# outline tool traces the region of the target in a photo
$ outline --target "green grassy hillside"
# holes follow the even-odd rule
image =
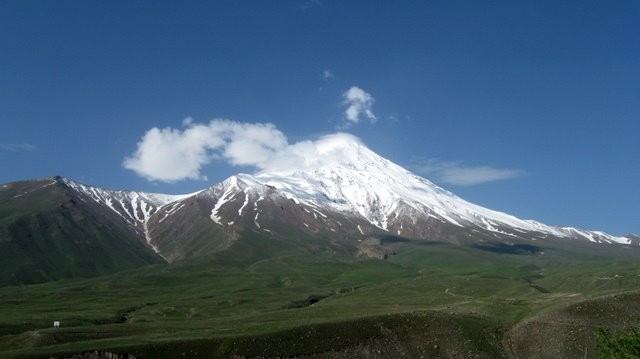
[[[0,285],[24,283],[34,283],[70,277],[89,277],[161,262],[161,258],[140,241],[139,236],[118,217],[91,203],[84,202],[70,193],[66,187],[51,180],[17,182],[3,185],[0,191]]]
[[[313,245],[314,238],[277,239],[265,234],[252,233],[223,252],[185,262],[150,266],[92,279],[60,281],[36,285],[0,287],[0,356],[7,357],[60,355],[96,349],[133,353],[143,357],[175,357],[181,355],[205,357],[227,357],[233,354],[256,356],[332,355],[346,357],[357,355],[427,357],[553,357],[535,350],[538,345],[565,345],[562,339],[553,341],[527,334],[527,323],[544,318],[551,325],[562,320],[571,306],[586,302],[598,309],[601,302],[593,299],[633,291],[640,288],[640,253],[637,249],[563,242],[529,242],[536,250],[519,251],[503,250],[498,246],[475,248],[435,242],[389,241],[391,255],[386,260],[355,258],[337,248]],[[580,344],[569,348],[566,357],[582,356],[586,346],[588,357],[594,357],[596,350],[595,329],[610,327],[613,322],[591,319],[587,311],[575,325],[585,333],[576,337]],[[618,305],[611,309],[610,315],[623,316],[627,307]],[[54,320],[62,321],[62,329],[50,328]],[[624,327],[640,324],[634,315]]]

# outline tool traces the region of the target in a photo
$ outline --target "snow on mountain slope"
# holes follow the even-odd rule
[[[178,202],[183,199],[190,197],[196,193],[181,195],[171,195],[130,191],[123,191],[107,190],[82,184],[67,178],[57,177],[53,180],[58,181],[80,194],[82,200],[88,199],[93,201],[99,205],[105,206],[115,213],[136,230],[143,235],[146,242],[156,253],[162,255],[151,239],[148,223],[152,215],[160,210],[164,206]]]
[[[522,233],[535,233],[537,238],[554,237],[585,239],[592,242],[620,243],[629,244],[630,238],[613,236],[602,232],[580,230],[569,227],[554,227],[530,220],[523,220],[501,212],[491,210],[468,202],[374,153],[353,136],[338,134],[315,141],[316,155],[309,158],[307,163],[288,170],[263,171],[253,175],[241,174],[230,178],[222,183],[227,186],[212,211],[211,217],[218,224],[221,220],[216,213],[240,189],[239,182],[258,191],[266,186],[277,189],[281,194],[296,202],[318,210],[329,209],[334,211],[359,215],[375,226],[386,231],[397,228],[397,233],[401,234],[402,223],[415,223],[418,218],[432,218],[461,227],[476,227],[503,235],[517,237]]]
[[[149,233],[149,219],[158,212],[158,225],[184,208],[185,198],[207,198],[206,203],[210,204],[209,217],[216,224],[223,227],[248,223],[263,231],[262,215],[276,202],[265,200],[276,196],[284,199],[311,216],[297,224],[298,217],[289,220],[291,225],[329,229],[333,232],[350,230],[341,223],[350,222],[352,233],[373,233],[370,229],[421,238],[430,238],[434,236],[430,224],[438,223],[486,233],[502,238],[528,238],[533,239],[556,238],[578,239],[592,242],[630,244],[640,242],[636,239],[611,235],[598,231],[588,231],[570,227],[549,226],[533,220],[525,220],[468,202],[431,182],[374,153],[355,137],[345,134],[335,134],[306,144],[305,150],[294,156],[275,160],[276,165],[252,175],[239,173],[206,190],[186,195],[169,195],[122,191],[112,191],[83,185],[68,179],[60,179],[63,183],[96,202],[109,208],[133,226],[142,230],[149,245],[153,246]]]
[[[124,219],[128,223],[133,225],[146,223],[152,215],[161,207],[172,202],[191,196],[193,194],[183,195],[171,195],[130,191],[121,191],[107,190],[82,184],[66,178],[59,179],[69,187],[98,203],[107,207]]]

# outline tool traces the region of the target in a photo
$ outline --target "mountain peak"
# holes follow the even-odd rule
[[[366,169],[366,164],[377,163],[383,163],[385,160],[366,147],[357,137],[346,133],[337,133],[321,137],[314,141],[302,141],[289,146],[285,149],[276,153],[260,167],[258,174],[267,173],[277,173],[281,174],[305,171],[307,172],[322,169],[337,167],[348,167],[362,169]]]
[[[595,242],[608,242],[629,243],[629,238],[612,236],[602,232],[578,230],[574,228],[549,226],[532,220],[523,220],[505,213],[494,211],[466,201],[450,192],[390,161],[370,150],[358,139],[351,135],[342,133],[323,137],[316,141],[297,144],[298,150],[286,158],[290,162],[282,162],[280,166],[265,169],[253,175],[241,174],[229,178],[217,186],[225,198],[236,192],[250,190],[264,193],[269,188],[274,189],[281,195],[305,206],[318,209],[325,209],[359,216],[380,229],[401,235],[404,229],[422,220],[487,231],[503,237],[519,238],[524,233],[529,233],[529,237],[542,239],[547,237],[580,238]]]
[[[284,152],[255,174],[237,174],[203,192],[203,197],[212,198],[211,218],[217,223],[223,223],[220,213],[237,213],[240,217],[242,210],[225,211],[224,207],[237,204],[245,206],[250,197],[255,197],[254,209],[258,212],[258,198],[270,198],[283,197],[304,208],[342,214],[365,221],[381,230],[398,235],[429,237],[428,227],[450,226],[488,233],[500,238],[528,238],[535,239],[556,238],[579,239],[597,242],[631,244],[633,236],[619,237],[596,231],[589,231],[568,227],[549,226],[532,220],[525,220],[471,203],[371,151],[357,137],[344,133],[326,136],[314,141],[303,141],[291,146],[290,152]],[[105,205],[131,223],[146,224],[151,215],[162,207],[175,203],[198,193],[177,196],[125,191],[112,191],[84,185],[67,178],[55,177],[57,182],[61,182],[97,202]],[[233,223],[235,218],[225,218],[224,223]]]

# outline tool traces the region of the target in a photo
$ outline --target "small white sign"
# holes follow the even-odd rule
[[[59,328],[60,326],[60,321],[54,321],[53,324],[54,328]]]

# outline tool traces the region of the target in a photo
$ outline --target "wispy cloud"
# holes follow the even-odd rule
[[[303,0],[300,5],[300,9],[304,10],[308,10],[313,8],[316,7],[322,6],[323,4],[321,0]]]
[[[521,170],[500,168],[485,165],[481,166],[472,166],[464,165],[462,161],[443,161],[436,159],[419,160],[411,167],[418,173],[425,176],[430,177],[439,182],[452,185],[461,186],[471,186],[491,182],[516,178],[523,176],[525,172]]]
[[[351,123],[357,123],[364,119],[368,119],[371,123],[375,122],[377,118],[373,111],[373,107],[375,100],[373,96],[369,93],[357,86],[353,86],[343,93],[343,103],[346,107],[344,114],[344,118]]]
[[[38,149],[35,145],[28,143],[0,143],[0,151],[9,152],[29,152],[34,151]]]
[[[323,69],[322,76],[323,80],[328,81],[332,80],[334,78],[334,74],[332,70],[330,69],[325,69],[324,71]]]

